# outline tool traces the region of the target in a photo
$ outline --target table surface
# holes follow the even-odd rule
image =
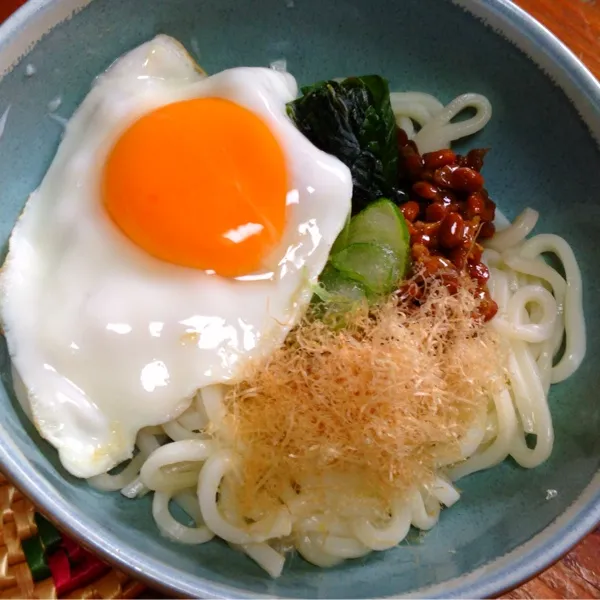
[[[580,598],[589,598],[600,599],[600,528],[591,534],[557,564],[527,583],[507,594],[503,598],[521,599],[530,598],[543,599]],[[528,11],[553,32],[600,78],[600,0],[516,0],[516,3]],[[0,22],[9,16],[11,12],[23,4],[25,0],[0,0]]]

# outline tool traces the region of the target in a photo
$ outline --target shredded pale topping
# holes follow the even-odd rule
[[[271,509],[290,487],[328,485],[348,476],[369,494],[385,500],[416,485],[429,482],[438,464],[461,460],[459,441],[487,407],[493,393],[504,380],[505,353],[495,333],[472,317],[478,303],[465,285],[453,296],[440,283],[430,282],[424,304],[417,308],[394,297],[379,307],[350,315],[344,329],[332,330],[321,321],[308,318],[289,335],[285,345],[275,352],[266,364],[256,366],[244,382],[232,388],[226,400],[231,437],[242,459],[236,497],[243,515]]]

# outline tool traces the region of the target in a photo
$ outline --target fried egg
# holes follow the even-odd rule
[[[58,449],[63,466],[78,478],[99,475],[132,456],[136,434],[143,427],[165,423],[184,412],[199,387],[238,380],[249,365],[273,352],[303,313],[330,250],[349,213],[352,190],[351,173],[339,160],[316,149],[293,125],[286,115],[286,104],[298,94],[292,75],[264,68],[236,68],[206,77],[177,41],[161,35],[118,60],[98,80],[68,124],[58,152],[39,188],[32,194],[12,234],[0,281],[0,314],[17,378],[22,380],[27,409],[40,433]]]

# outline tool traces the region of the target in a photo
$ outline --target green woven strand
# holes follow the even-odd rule
[[[62,540],[61,535],[57,529],[45,518],[40,514],[36,512],[34,519],[38,529],[38,534],[41,539],[43,546],[46,551],[46,553],[51,552],[61,544]]]
[[[51,572],[45,559],[44,552],[44,548],[40,536],[36,536],[22,541],[22,548],[28,565],[31,571],[33,580],[36,582],[44,580],[51,576]]]

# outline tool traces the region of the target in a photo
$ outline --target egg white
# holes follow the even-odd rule
[[[141,427],[168,422],[185,410],[197,389],[210,384],[235,381],[249,362],[264,357],[281,343],[310,300],[312,289],[350,209],[352,186],[349,170],[338,160],[318,150],[296,130],[285,114],[285,105],[298,93],[295,81],[290,74],[259,68],[235,68],[206,78],[176,40],[161,35],[120,58],[98,81],[68,124],[63,141],[39,189],[32,194],[12,234],[8,256],[0,277],[0,314],[14,366],[26,389],[33,420],[40,433],[58,449],[63,466],[75,476],[89,477],[103,473],[132,455],[136,433]],[[291,180],[285,236],[265,273],[234,279],[160,262],[136,247],[114,226],[101,205],[99,181],[105,158],[121,132],[144,113],[170,102],[202,96],[223,97],[253,111],[268,124],[284,151]]]

